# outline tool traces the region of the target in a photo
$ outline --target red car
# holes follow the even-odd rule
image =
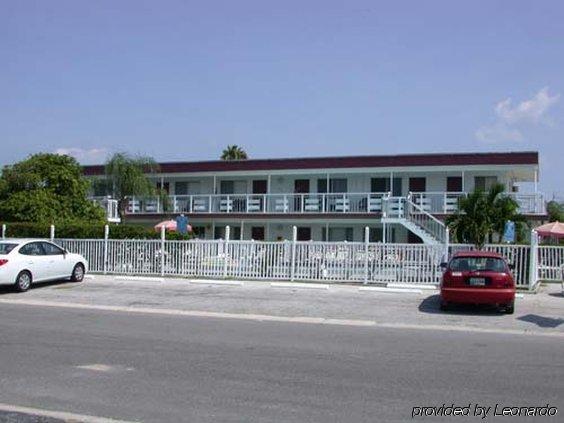
[[[515,283],[509,265],[501,255],[493,252],[475,251],[458,252],[452,257],[448,264],[444,263],[440,265],[445,269],[442,279],[440,293],[440,310],[446,310],[453,304],[483,304],[494,305],[509,314],[514,313]]]

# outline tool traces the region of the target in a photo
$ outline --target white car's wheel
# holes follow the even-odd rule
[[[19,273],[16,279],[15,286],[14,284],[15,288],[18,292],[23,292],[27,291],[30,287],[32,282],[32,276],[30,272],[25,270]]]
[[[82,282],[84,278],[85,270],[84,266],[80,263],[79,263],[74,266],[73,271],[71,277],[71,281],[76,282]]]

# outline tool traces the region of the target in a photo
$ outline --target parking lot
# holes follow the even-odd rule
[[[388,326],[432,330],[459,330],[525,333],[564,336],[564,301],[559,284],[543,285],[537,294],[518,294],[516,301],[516,311],[514,315],[503,315],[492,309],[481,307],[460,307],[448,312],[439,311],[438,291],[429,289],[391,290],[366,288],[360,285],[326,285],[259,282],[213,281],[159,278],[148,279],[93,275],[80,284],[59,282],[38,285],[25,294],[17,294],[3,286],[0,292],[0,302],[78,308],[107,308],[114,311],[129,312],[165,313],[259,320],[273,319],[313,323]]]

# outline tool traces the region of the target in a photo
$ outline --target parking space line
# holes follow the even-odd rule
[[[71,421],[87,423],[134,423],[131,421],[119,420],[108,418],[94,416],[61,411],[55,411],[43,409],[0,403],[0,410],[7,412],[19,413],[37,416],[59,419],[66,421]]]

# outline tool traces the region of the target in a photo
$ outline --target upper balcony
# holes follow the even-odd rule
[[[126,213],[132,215],[181,213],[192,214],[250,214],[255,215],[268,214],[380,214],[386,208],[386,202],[393,198],[389,192],[377,193],[312,193],[300,194],[282,193],[260,194],[219,194],[197,195],[173,195],[162,197],[130,198]],[[459,198],[468,194],[462,192],[420,192],[408,194],[414,203],[420,206],[422,210],[432,214],[451,214],[456,212]],[[545,202],[542,193],[509,193],[519,204],[520,213],[530,215],[542,215],[546,213]]]

